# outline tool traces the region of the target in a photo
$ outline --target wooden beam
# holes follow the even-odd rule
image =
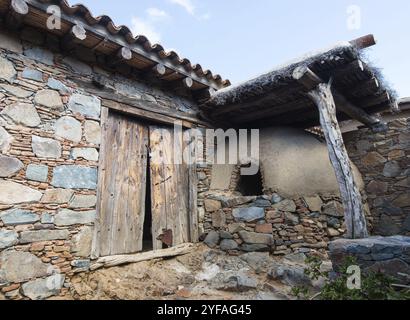
[[[300,91],[304,88],[299,85],[295,86],[292,88],[288,85],[284,87],[273,91],[272,91],[267,95],[257,100],[249,98],[247,102],[239,102],[236,104],[227,105],[222,107],[214,106],[210,106],[209,110],[212,110],[212,117],[217,118],[225,117],[226,114],[233,111],[235,112],[245,110],[248,108],[252,108],[258,104],[265,104],[272,103],[272,100],[276,100],[282,96],[282,94],[286,94],[286,96],[295,96],[300,95]]]
[[[95,45],[91,48],[89,48],[93,51],[95,51],[101,48],[102,47],[103,47],[108,43],[108,39],[106,38],[104,38]]]
[[[308,99],[304,98],[305,99],[300,99],[290,102],[269,107],[261,110],[253,111],[248,111],[234,115],[228,115],[229,120],[236,123],[250,123],[254,121],[261,120],[265,121],[268,119],[275,117],[280,117],[290,111],[292,117],[296,111],[306,108]]]
[[[377,78],[373,78],[369,80],[356,86],[355,87],[354,89],[348,88],[345,90],[349,92],[349,96],[355,96],[362,97],[366,95],[369,91],[373,93],[379,90],[380,86],[380,84]]]
[[[399,104],[397,101],[393,101],[391,104],[391,112],[394,113],[399,113],[401,112]]]
[[[91,82],[84,81],[80,79],[72,77],[68,78],[89,93],[97,96],[103,99],[118,103],[131,110],[135,109],[149,112],[150,114],[157,115],[156,117],[163,115],[173,119],[194,124],[198,124],[207,127],[212,127],[209,123],[200,120],[194,115],[190,115],[184,112],[174,110],[163,107],[157,104],[152,102],[139,100],[134,97],[129,97],[122,95],[116,91],[110,88],[100,89],[96,88],[95,85]]]
[[[363,108],[367,108],[384,103],[384,104],[389,105],[391,104],[391,99],[390,95],[387,91],[383,91],[376,95],[369,97],[365,98],[364,96],[361,101],[359,100],[358,104]]]
[[[188,89],[191,89],[193,86],[194,82],[192,78],[186,77],[188,78],[184,78],[182,81],[183,86]]]
[[[177,118],[145,110],[139,108],[135,108],[107,99],[102,99],[102,105],[108,108],[114,110],[143,119],[164,124],[170,125],[174,125]],[[195,125],[188,121],[182,119],[182,126],[186,128],[193,128]],[[145,103],[141,103],[142,106]]]
[[[362,109],[357,107],[351,103],[341,94],[335,89],[332,89],[334,98],[338,109],[352,118],[357,120],[364,124],[375,131],[379,132],[384,130],[387,128],[385,123],[384,123],[378,118],[367,113]],[[302,66],[295,69],[293,73],[293,78],[300,83],[309,91],[314,89],[320,84],[325,82],[318,77],[315,73],[306,66]]]
[[[121,47],[108,61],[108,62],[111,66],[115,66],[126,62],[130,60],[131,60],[133,55],[131,50],[127,47]]]
[[[164,76],[166,73],[166,67],[162,64],[158,63],[160,64],[157,64],[151,69],[155,76],[160,77]]]
[[[347,231],[347,237],[354,239],[368,238],[368,233],[363,202],[358,185],[355,180],[351,163],[346,149],[344,144],[342,134],[336,116],[336,106],[330,84],[321,83],[314,89],[309,92],[309,97],[314,101],[318,108],[320,115],[320,121],[323,132],[325,136],[328,147],[330,159],[334,169],[339,186],[342,200],[345,212],[345,220]]]
[[[80,24],[75,24],[63,38],[61,42],[62,47],[66,50],[71,50],[76,46],[81,43],[87,38],[86,31],[83,26],[79,25]]]
[[[95,270],[104,267],[106,268],[118,266],[126,264],[135,263],[157,259],[168,258],[183,255],[193,252],[197,247],[197,246],[191,243],[180,245],[170,248],[141,253],[130,255],[125,255],[109,256],[100,258],[91,266],[91,270]]]
[[[175,61],[171,58],[161,58],[157,52],[153,51],[146,51],[140,43],[132,41],[128,41],[121,33],[113,34],[104,28],[98,28],[88,25],[84,25],[88,35],[91,37],[101,41],[107,38],[107,44],[118,46],[118,48],[125,47],[129,48],[133,53],[146,61],[152,63],[152,65],[162,63],[168,70],[169,68],[183,77],[189,77],[205,86],[212,87],[216,89],[223,87],[222,84],[212,79],[208,79],[205,77],[197,75],[196,70],[188,70],[177,61]],[[29,6],[44,12],[44,18],[47,17],[47,9],[49,5],[48,1],[43,3],[43,2],[36,0],[25,0],[29,5]],[[78,20],[78,17],[62,12],[61,17],[64,22],[68,22],[72,24],[76,24]],[[46,29],[45,25],[41,28]]]
[[[365,65],[362,61],[357,59],[339,68],[335,68],[332,72],[332,77],[337,80],[339,80],[336,82],[341,82],[348,77],[349,78],[351,78],[353,74],[358,73],[358,74],[363,73],[367,74],[369,78],[370,77],[373,76],[365,66]]]
[[[197,90],[193,92],[193,96],[195,100],[202,104],[202,103],[206,103],[210,98],[216,91],[215,89],[211,88],[204,88],[206,89]]]
[[[25,17],[29,12],[29,8],[25,0],[11,0],[9,10],[6,14],[5,20],[8,27],[9,28],[13,30],[17,30],[21,28],[22,24],[23,21]]]
[[[167,88],[177,91],[180,90],[185,91],[186,89],[190,90],[194,90],[194,82],[192,79],[192,78],[187,77],[185,78],[173,80],[166,80],[166,76],[164,77],[160,78],[169,82],[166,85]]]
[[[350,41],[350,44],[360,50],[363,49],[368,48],[377,44],[377,42],[374,36],[375,35],[370,34]]]

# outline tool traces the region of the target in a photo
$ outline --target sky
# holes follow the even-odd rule
[[[224,79],[229,79],[233,84],[247,80],[257,75],[270,70],[276,66],[311,51],[326,47],[340,41],[348,41],[370,33],[375,34],[378,44],[367,52],[369,60],[382,69],[387,81],[398,91],[400,97],[410,97],[410,24],[408,20],[410,13],[410,0],[375,1],[371,0],[285,0],[137,0],[68,0],[72,4],[79,2],[85,4],[95,15],[108,14],[117,25],[124,24],[131,28],[135,34],[142,34],[148,37],[152,43],[159,43],[169,50],[175,50],[180,56],[188,58],[192,63],[200,63],[203,68],[222,75]]]

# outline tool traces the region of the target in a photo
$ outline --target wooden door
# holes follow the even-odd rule
[[[173,246],[185,243],[190,242],[190,202],[189,177],[190,173],[186,164],[175,164],[174,158],[175,144],[179,145],[180,150],[182,150],[182,139],[174,139],[174,133],[172,128],[150,126],[150,152],[151,187],[152,223],[153,246],[154,250],[163,249],[163,242],[161,238],[166,238],[164,242],[169,242],[168,245]]]
[[[140,123],[135,119],[110,111],[106,120],[104,142],[104,157],[100,167],[100,172],[102,181],[99,194],[99,207],[98,228],[99,256],[104,256],[134,253],[142,251],[143,245],[143,230],[145,214],[147,158],[148,154],[148,128]]]

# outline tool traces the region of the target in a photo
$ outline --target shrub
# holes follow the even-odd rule
[[[348,280],[351,275],[347,273],[349,266],[357,265],[356,259],[352,257],[347,257],[344,262],[339,271],[331,277],[329,273],[321,271],[322,261],[316,257],[309,257],[306,261],[308,268],[305,269],[305,274],[309,276],[312,280],[317,280],[322,277],[325,279],[325,283],[321,291],[313,297],[322,300],[410,300],[410,290],[407,286],[402,288],[394,285],[397,280],[382,273],[369,272],[361,275],[361,289],[349,289],[347,285]],[[308,299],[311,295],[308,288],[304,287],[297,287],[292,289],[292,294],[298,298]]]

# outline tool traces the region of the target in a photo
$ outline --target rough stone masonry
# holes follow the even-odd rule
[[[154,102],[165,108],[190,112],[194,108],[190,102],[169,92],[164,92],[154,86],[126,78],[111,70],[107,71],[98,66],[99,57],[90,52],[79,53],[88,63],[82,62],[70,56],[63,56],[58,49],[58,38],[27,27],[18,34],[0,33],[0,291],[0,295],[10,299],[44,299],[54,295],[65,295],[70,287],[70,277],[75,273],[88,270],[90,265],[90,254],[94,222],[96,215],[96,197],[99,150],[101,139],[100,117],[101,109],[101,99],[88,93],[84,88],[79,87],[73,79],[91,83],[93,75],[97,74],[105,79],[108,86],[119,93],[135,99]]]
[[[352,160],[357,166],[362,174],[366,186],[366,190],[368,197],[368,201],[374,221],[374,225],[373,234],[377,235],[388,236],[399,235],[410,236],[410,118],[400,118],[388,123],[388,131],[376,134],[369,129],[363,128],[345,135],[345,139],[348,150]]]

